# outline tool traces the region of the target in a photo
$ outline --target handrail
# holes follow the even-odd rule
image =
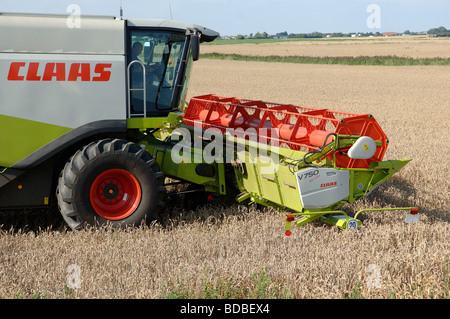
[[[137,60],[132,60],[134,61],[130,62],[127,68],[127,76],[128,104],[128,117],[131,118],[131,91],[143,91],[143,113],[139,114],[132,114],[135,115],[142,115],[145,119],[146,117],[146,71],[145,66],[141,61]],[[130,67],[135,63],[136,63],[140,64],[143,70],[143,75],[142,88],[131,88],[130,79]]]

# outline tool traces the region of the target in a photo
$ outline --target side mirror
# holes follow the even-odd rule
[[[190,46],[191,44],[191,50],[194,62],[195,60],[196,62],[199,58],[200,50],[200,40],[198,34],[192,34],[191,37]]]

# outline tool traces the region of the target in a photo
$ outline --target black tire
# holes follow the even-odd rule
[[[121,139],[105,139],[91,143],[76,152],[66,164],[60,175],[56,193],[59,209],[66,223],[73,229],[79,229],[88,225],[99,226],[107,224],[116,227],[138,226],[143,222],[159,219],[159,214],[165,206],[164,199],[165,195],[164,178],[156,161],[144,150],[134,143]],[[112,201],[117,204],[113,213],[107,210]],[[117,177],[117,183],[115,178],[110,180],[110,176]],[[122,190],[128,188],[132,190],[127,192]]]

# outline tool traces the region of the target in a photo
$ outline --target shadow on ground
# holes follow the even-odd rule
[[[198,222],[206,222],[216,224],[221,223],[226,217],[235,216],[244,218],[250,214],[256,213],[275,213],[274,209],[253,205],[240,205],[233,202],[228,199],[224,202],[218,202],[210,201],[207,196],[200,195],[200,199],[196,199],[194,206],[186,207],[186,202],[184,194],[174,196],[168,196],[166,208],[160,221],[160,226],[167,229],[172,229],[178,226]],[[349,216],[353,216],[357,211],[364,208],[401,207],[418,207],[420,215],[426,216],[427,222],[450,222],[450,212],[433,208],[433,204],[420,198],[424,191],[419,191],[414,185],[394,176],[365,197],[351,204],[344,206],[342,210],[346,212]],[[19,211],[0,212],[0,229],[25,232],[56,231],[65,231],[69,229],[62,218],[58,210],[54,208],[49,210]],[[385,214],[371,213],[362,213],[358,218],[363,222],[368,219],[386,221],[384,216],[393,215],[397,212],[386,212]],[[323,226],[322,222],[312,222],[312,225]],[[418,205],[416,203],[426,203]],[[280,222],[283,223],[281,216]]]
[[[436,208],[436,203],[429,200],[437,197],[428,194],[423,190],[418,189],[416,185],[408,182],[400,177],[394,176],[393,177],[380,186],[360,201],[348,206],[349,213],[353,215],[358,209],[369,208],[396,207],[418,207],[419,215],[426,216],[427,222],[450,222],[450,214],[448,210]],[[361,213],[361,221],[369,217],[371,213]],[[395,214],[395,210],[394,212],[386,212],[386,214]]]

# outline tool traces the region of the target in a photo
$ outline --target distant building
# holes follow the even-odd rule
[[[396,32],[383,32],[382,35],[387,36],[396,36],[399,34]]]

